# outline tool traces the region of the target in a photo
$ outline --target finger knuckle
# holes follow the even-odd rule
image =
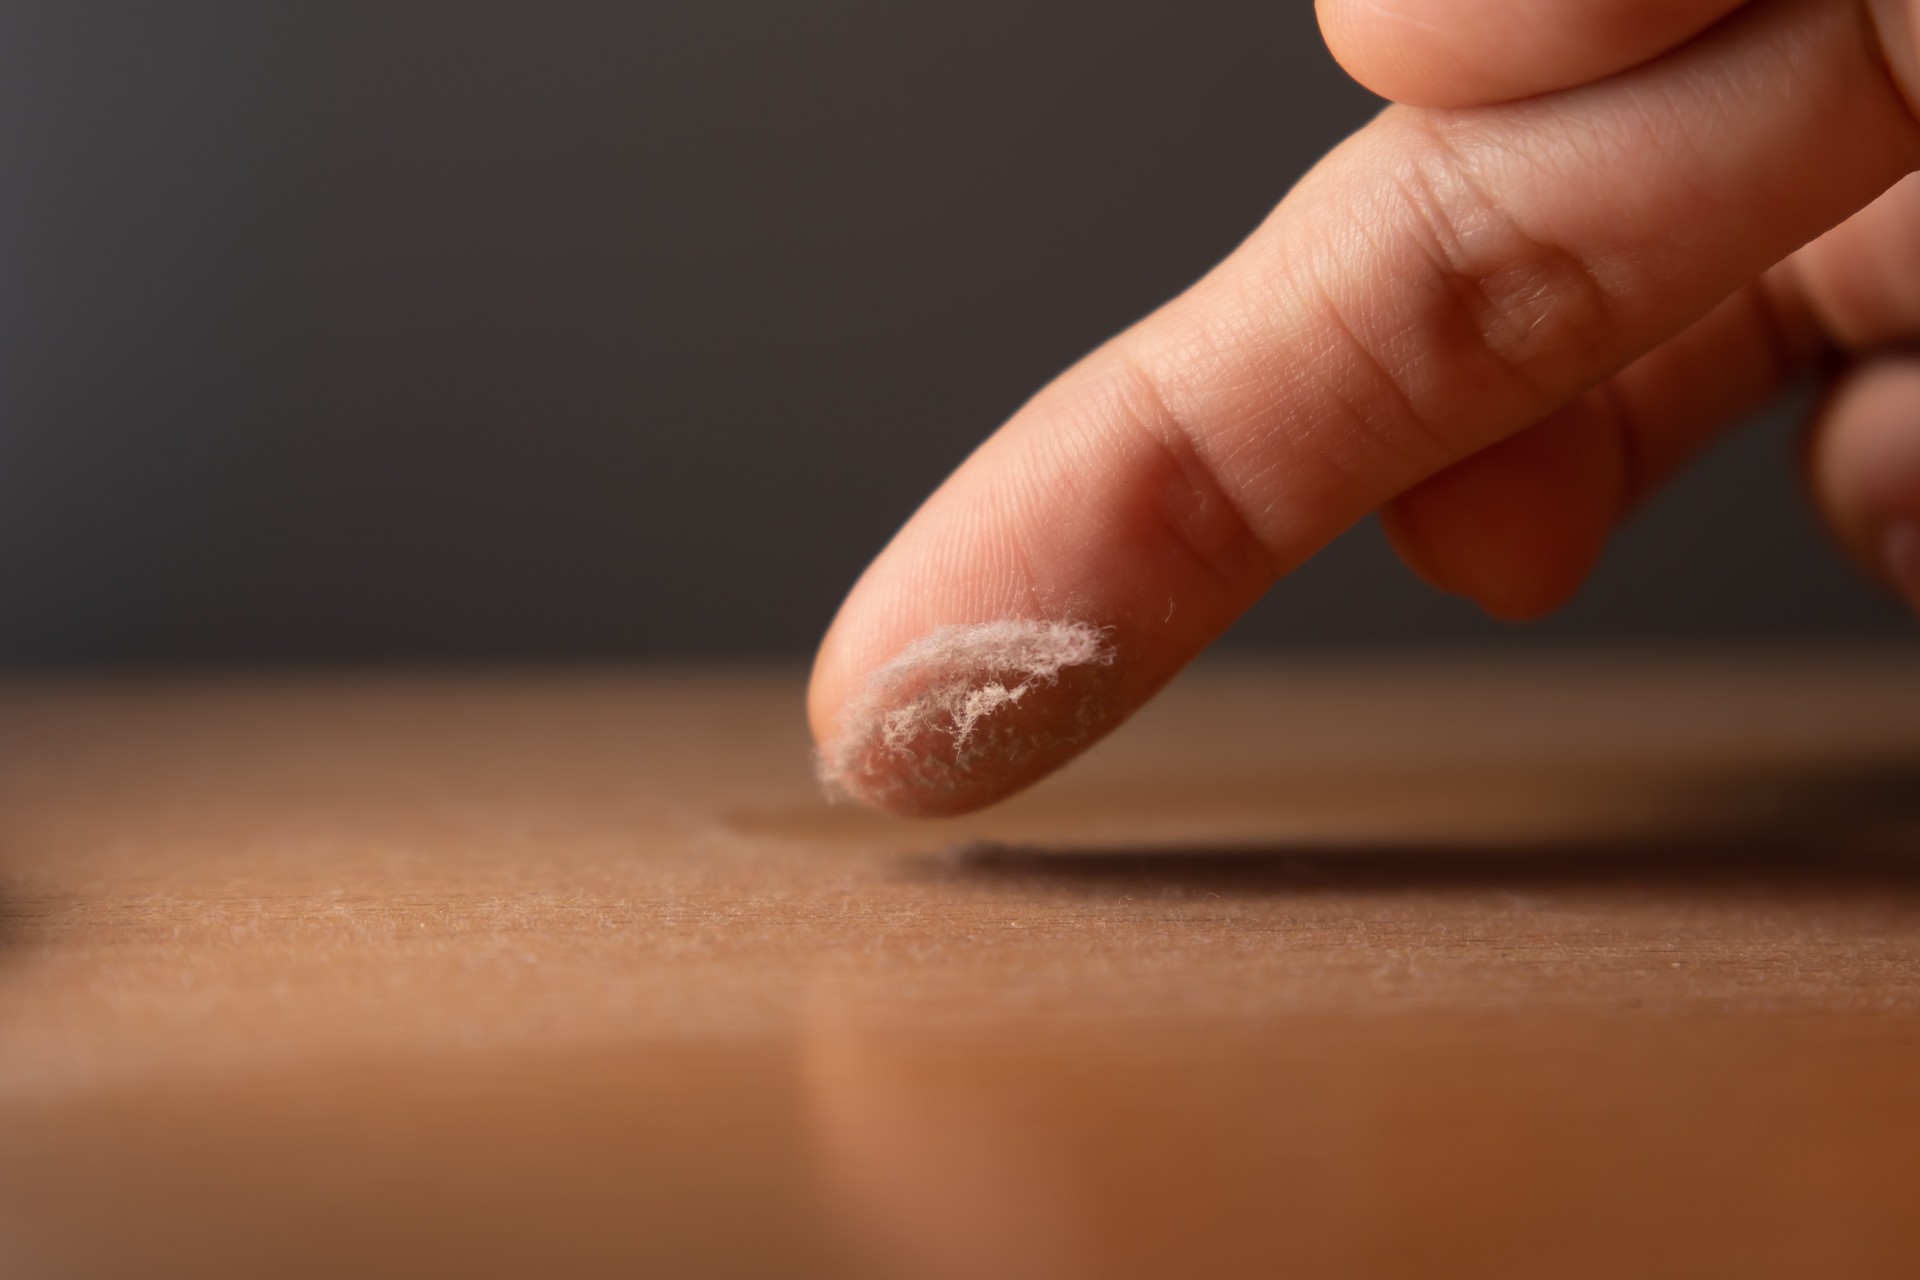
[[[1453,142],[1447,130],[1429,123],[1419,127],[1419,138],[1394,178],[1429,268],[1421,319],[1425,346],[1461,373],[1509,383],[1511,391],[1548,405],[1604,369],[1614,325],[1609,290],[1583,255],[1522,223],[1510,207],[1476,178],[1474,165]]]

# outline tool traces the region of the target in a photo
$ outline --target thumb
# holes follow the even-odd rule
[[[1238,251],[1185,294],[1086,358],[1025,406],[928,500],[863,576],[823,640],[808,708],[829,785],[903,814],[952,814],[987,804],[1051,771],[1137,708],[1280,577],[1365,514],[1422,479],[1530,425],[1700,316],[1739,285],[1865,204],[1920,161],[1920,131],[1888,66],[1907,66],[1905,47],[1885,51],[1859,6],[1816,0],[1764,0],[1686,46],[1611,80],[1519,103],[1455,112],[1393,107],[1318,165]]]

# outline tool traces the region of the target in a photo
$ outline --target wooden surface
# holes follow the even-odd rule
[[[1920,1255],[1920,656],[1810,654],[1627,661],[1330,663],[1221,668],[1189,679],[1089,759],[1004,809],[946,825],[908,825],[822,804],[812,787],[793,670],[17,682],[0,695],[0,1275],[939,1275],[1916,1276]]]

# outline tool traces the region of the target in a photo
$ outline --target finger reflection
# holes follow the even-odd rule
[[[1006,1026],[907,1031],[867,1022],[842,1009],[812,1023],[802,1057],[806,1094],[827,1181],[875,1274],[1036,1277],[1270,1273],[1274,1266],[1305,1261],[1286,1240],[1286,1219],[1324,1212],[1312,1174],[1277,1137],[1305,1099],[1277,1094],[1264,1064],[1228,1053],[1193,1071],[1217,1046],[1148,1031]]]
[[[1916,1030],[1910,1021],[1861,1028],[1823,1018],[1549,1015],[1377,1009],[1225,1020],[1160,1014],[1024,1020],[951,1010],[943,1024],[885,1016],[885,1001],[824,1002],[804,1035],[801,1062],[806,1104],[828,1191],[875,1275],[1029,1277],[1633,1274],[1648,1256],[1670,1263],[1670,1273],[1782,1274],[1781,1259],[1849,1256],[1832,1274],[1869,1274],[1910,1242],[1902,1188],[1917,1109],[1909,1085]]]

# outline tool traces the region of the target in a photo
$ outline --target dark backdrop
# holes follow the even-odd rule
[[[1233,246],[1312,160],[1374,110],[1323,53],[1306,0],[818,0],[794,3],[352,0],[273,5],[229,0],[8,0],[0,13],[0,654],[5,663],[615,656],[806,651],[861,565],[949,467],[1055,370],[1186,283]],[[1524,640],[1891,633],[1906,624],[1820,545],[1793,492],[1785,417],[1739,439],[1632,528],[1580,603]],[[1237,633],[1248,642],[1406,644],[1513,637],[1413,583],[1364,528],[1274,594]]]

